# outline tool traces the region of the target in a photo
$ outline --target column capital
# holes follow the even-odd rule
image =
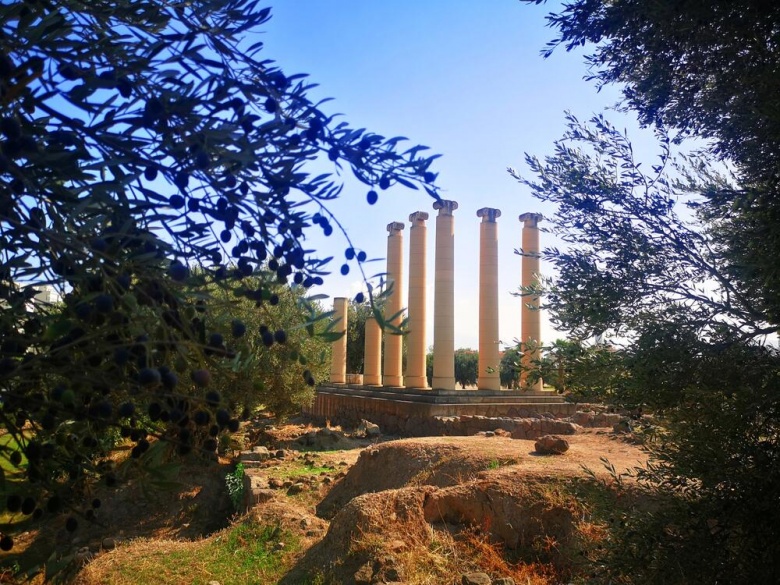
[[[439,211],[439,216],[446,215],[453,215],[454,210],[458,209],[458,203],[454,201],[450,200],[439,199],[432,204],[434,209]]]
[[[422,211],[417,211],[409,215],[409,220],[413,225],[424,225],[424,223],[429,217],[429,213]]]
[[[391,236],[396,234],[400,232],[404,229],[405,225],[403,222],[392,222],[387,225],[387,230]]]
[[[501,212],[500,209],[484,207],[477,210],[476,215],[481,218],[483,222],[495,222],[497,218],[501,216]]]
[[[538,213],[524,213],[519,216],[519,221],[524,223],[524,227],[533,228],[537,227],[539,222],[543,219],[543,215]]]

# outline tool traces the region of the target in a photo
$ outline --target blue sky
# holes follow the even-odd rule
[[[273,4],[272,17],[261,36],[266,45],[265,58],[274,59],[286,73],[309,73],[311,81],[320,85],[311,95],[316,98],[335,98],[322,108],[329,113],[344,113],[349,124],[388,136],[407,136],[412,144],[424,144],[443,156],[434,165],[443,197],[460,203],[455,215],[456,263],[456,347],[478,347],[478,250],[479,220],[475,212],[482,207],[496,207],[503,213],[499,221],[499,284],[501,340],[508,344],[520,335],[520,299],[510,295],[519,285],[521,258],[513,253],[520,244],[521,226],[517,216],[525,211],[551,214],[505,171],[508,166],[525,172],[524,153],[547,155],[564,130],[564,111],[569,110],[582,119],[616,104],[619,95],[616,87],[598,91],[594,84],[583,79],[588,73],[581,54],[559,51],[545,61],[539,52],[554,35],[543,17],[557,5],[530,6],[515,0],[404,0],[288,0]],[[433,275],[433,251],[435,216],[430,197],[398,186],[382,192],[375,206],[365,204],[366,187],[348,178],[342,197],[330,206],[357,246],[367,251],[369,258],[385,258],[388,222],[405,221],[405,257],[408,271],[408,215],[416,210],[429,211],[429,275]],[[336,233],[328,239],[312,233],[309,244],[323,255],[335,255],[332,271],[321,291],[333,297],[354,295],[361,286],[355,272],[343,278],[338,272],[346,242]],[[638,139],[637,150],[650,158],[655,152],[646,132],[642,139],[632,119],[611,111],[607,117]],[[545,324],[542,337],[548,341],[561,336]],[[429,322],[433,314],[433,281],[429,282]],[[386,268],[383,260],[371,266],[379,273]],[[554,243],[542,233],[542,245]]]

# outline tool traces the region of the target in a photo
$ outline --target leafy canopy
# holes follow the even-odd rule
[[[13,481],[32,482],[20,513],[39,517],[69,501],[68,529],[77,528],[79,487],[100,479],[113,485],[123,475],[106,456],[106,436],[129,440],[133,461],[166,461],[171,451],[213,453],[219,436],[238,428],[237,405],[214,389],[219,368],[248,359],[247,349],[260,353],[293,340],[289,328],[332,337],[314,326],[315,312],[280,320],[270,337],[251,322],[232,324],[208,311],[218,288],[259,307],[279,304],[279,285],[296,287],[293,298],[321,283],[326,266],[305,243],[312,228],[330,235],[338,225],[326,204],[341,193],[342,181],[330,174],[311,174],[312,162],[331,164],[336,172],[347,168],[368,188],[367,202],[376,202],[377,192],[399,184],[437,195],[423,146],[400,151],[401,138],[387,139],[330,117],[306,97],[311,86],[304,75],[287,73],[266,56],[255,35],[269,21],[270,9],[256,0],[143,0],[93,1],[4,2],[0,7],[0,326],[0,424],[10,437],[0,448]],[[299,358],[268,365],[311,386],[316,383],[314,372]],[[63,300],[53,304],[34,299],[42,284],[53,288]],[[366,256],[354,253],[350,261],[360,267]],[[0,546],[10,549],[13,540],[6,534]]]

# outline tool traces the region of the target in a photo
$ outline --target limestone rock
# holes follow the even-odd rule
[[[554,435],[546,435],[539,438],[535,443],[535,449],[538,454],[546,455],[553,454],[564,454],[569,448],[569,443],[561,437]]]
[[[376,424],[369,421],[363,418],[356,430],[356,433],[362,436],[369,438],[375,438],[381,436],[381,432],[380,427]]]
[[[240,455],[240,461],[245,462],[259,462],[264,461],[270,458],[270,453],[266,447],[256,446],[252,448],[254,449],[242,451]]]
[[[248,493],[249,499],[248,504],[249,506],[266,503],[274,498],[275,494],[274,490],[268,489],[259,488],[257,489],[253,489]]]
[[[461,585],[491,585],[492,582],[490,578],[487,574],[480,572],[475,572],[473,573],[463,574],[461,580]]]

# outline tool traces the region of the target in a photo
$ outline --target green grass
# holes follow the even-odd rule
[[[163,585],[185,583],[196,585],[206,585],[212,581],[218,581],[223,585],[238,585],[260,583],[276,583],[289,569],[301,545],[296,536],[277,526],[262,524],[251,518],[246,519],[226,530],[211,540],[197,543],[176,543],[171,547],[163,544],[156,548],[153,540],[121,548],[114,554],[121,558],[106,574],[92,575],[88,583],[111,583],[117,585],[136,583]],[[277,548],[278,543],[283,543],[283,547]]]
[[[289,550],[291,544],[292,534],[286,533],[279,528],[274,526],[261,525],[253,521],[247,521],[228,531],[226,535],[217,537],[204,552],[212,555],[211,570],[223,575],[227,575],[229,571],[236,571],[242,574],[254,571],[261,573],[276,572],[282,564],[279,552],[273,550],[274,545],[282,541]]]
[[[330,467],[326,467],[311,465],[305,465],[305,466],[285,471],[283,474],[286,477],[295,477],[309,475],[318,475],[322,473],[326,473],[334,471]]]

